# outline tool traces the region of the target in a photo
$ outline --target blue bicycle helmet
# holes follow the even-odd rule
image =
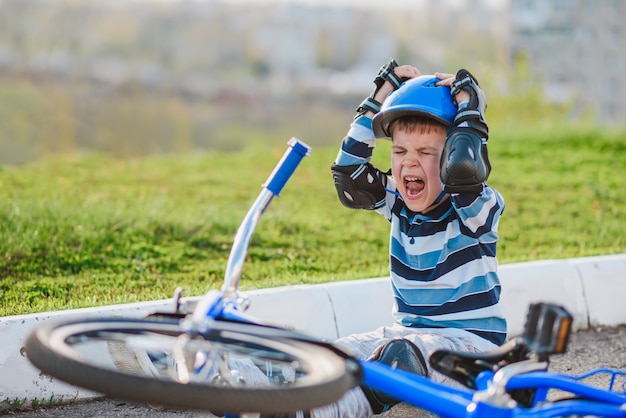
[[[373,130],[377,138],[390,137],[389,128],[392,122],[403,116],[412,115],[420,115],[434,119],[447,126],[452,126],[458,108],[453,101],[449,87],[434,85],[441,80],[432,75],[422,75],[408,80],[386,98],[381,107],[381,111],[374,116],[372,123]]]

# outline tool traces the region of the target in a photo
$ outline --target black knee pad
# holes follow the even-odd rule
[[[419,348],[409,341],[404,339],[398,338],[390,341],[379,347],[368,360],[373,361],[377,361],[395,368],[414,373],[423,376],[428,376],[428,368],[424,357]],[[375,414],[379,414],[387,410],[392,406],[400,402],[400,401],[388,395],[364,386],[361,387]]]
[[[487,179],[491,170],[491,166],[488,158],[487,147],[486,143],[472,130],[459,129],[453,131],[446,140],[440,163],[440,172],[441,180],[444,185],[444,191],[448,193],[479,193],[483,188],[483,184]]]

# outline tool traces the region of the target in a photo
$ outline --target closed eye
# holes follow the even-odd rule
[[[437,155],[438,153],[436,149],[430,148],[422,148],[419,150],[420,154],[427,155]]]

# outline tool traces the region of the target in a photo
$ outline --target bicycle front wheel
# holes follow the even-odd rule
[[[45,373],[71,384],[118,398],[177,408],[211,411],[215,413],[240,413],[244,412],[281,413],[310,409],[334,402],[348,390],[358,384],[358,368],[355,361],[341,357],[331,350],[315,343],[286,338],[269,338],[255,331],[256,326],[218,322],[205,335],[193,336],[182,332],[177,321],[152,319],[117,319],[105,318],[46,323],[36,328],[26,341],[26,352],[30,361]]]

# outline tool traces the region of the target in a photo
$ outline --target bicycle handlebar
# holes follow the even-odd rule
[[[286,183],[304,157],[310,154],[311,148],[301,141],[296,138],[291,138],[288,143],[290,147],[287,150],[264,185],[274,196],[278,196]]]
[[[311,148],[296,138],[291,138],[288,143],[289,147],[268,178],[261,192],[247,213],[238,229],[229,257],[225,274],[225,280],[222,289],[227,300],[236,300],[236,295],[249,242],[252,235],[261,216],[274,197],[279,195],[284,186],[304,157],[310,154]]]

